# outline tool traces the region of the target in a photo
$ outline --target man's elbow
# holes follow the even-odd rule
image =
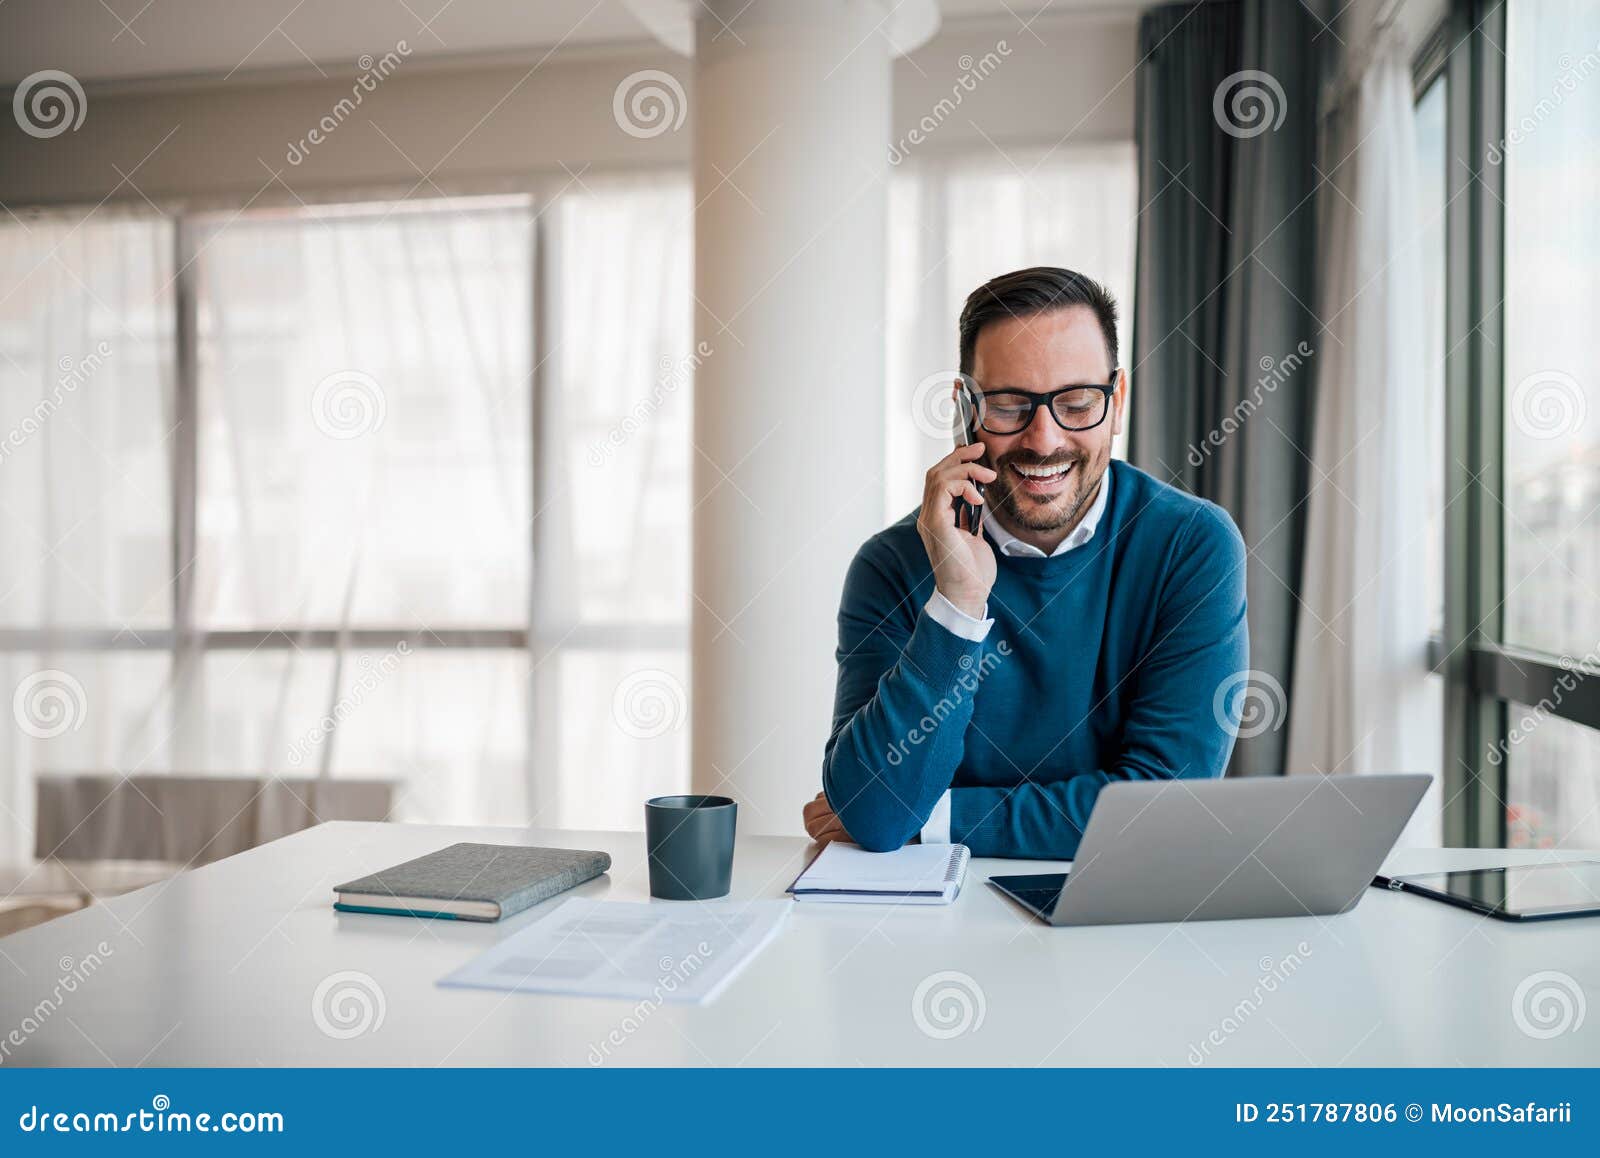
[[[880,827],[871,829],[859,836],[852,833],[860,847],[869,852],[889,852],[897,850],[907,844],[910,838],[910,834],[902,834],[898,831]]]
[[[852,841],[865,850],[875,852],[893,851],[902,847],[920,832],[926,818],[919,818],[881,784],[869,780],[852,783],[839,775],[836,749],[830,749],[826,756],[822,777],[824,794]]]
[[[855,809],[847,815],[841,815],[841,820],[853,841],[863,849],[870,852],[889,852],[901,848],[921,830],[921,825],[912,817],[897,818],[890,816],[874,815],[868,810]]]

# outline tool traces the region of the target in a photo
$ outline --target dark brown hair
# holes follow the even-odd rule
[[[985,325],[1008,318],[1022,318],[1078,306],[1086,307],[1093,312],[1104,336],[1109,365],[1114,368],[1117,364],[1117,306],[1114,298],[1101,284],[1077,272],[1057,267],[1033,267],[998,276],[972,292],[967,298],[959,321],[960,373],[972,374],[976,339]]]

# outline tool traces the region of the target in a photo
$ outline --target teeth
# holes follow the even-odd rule
[[[1013,465],[1016,471],[1025,477],[1033,479],[1047,479],[1057,477],[1064,474],[1070,467],[1070,463],[1062,466],[1045,468],[1030,466]]]

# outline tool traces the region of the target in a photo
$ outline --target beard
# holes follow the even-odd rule
[[[1020,529],[1042,532],[1052,532],[1071,528],[1081,519],[1109,464],[1109,447],[1092,455],[1057,455],[1044,458],[1025,451],[1014,452],[1001,456],[994,468],[1001,477],[985,488],[987,500],[1002,518]],[[1012,466],[1058,467],[1069,463],[1073,466],[1060,493],[1046,496],[1029,494],[1014,483],[1015,474],[1007,469]]]

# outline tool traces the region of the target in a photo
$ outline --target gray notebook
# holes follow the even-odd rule
[[[335,887],[337,910],[489,921],[509,916],[606,872],[612,860],[605,852],[537,847],[458,843],[435,852]]]

